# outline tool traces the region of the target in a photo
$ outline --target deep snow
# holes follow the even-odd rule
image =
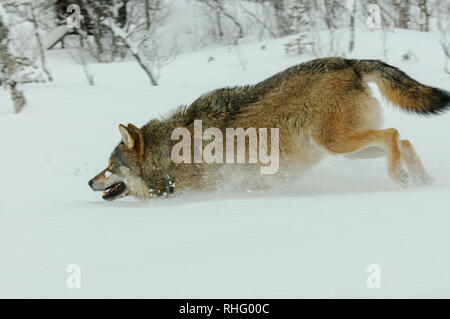
[[[202,193],[186,194],[173,198],[139,202],[129,198],[107,203],[87,186],[87,181],[107,165],[107,158],[119,139],[118,124],[131,122],[139,126],[181,104],[187,104],[205,92],[222,86],[255,83],[287,67],[314,58],[287,56],[282,46],[288,39],[279,39],[233,47],[219,47],[180,55],[174,62],[163,69],[159,87],[153,87],[135,62],[90,65],[97,85],[90,87],[84,77],[82,67],[76,64],[61,50],[50,51],[48,59],[55,81],[51,83],[28,85],[24,88],[28,103],[21,114],[13,114],[8,90],[0,92],[0,126],[2,131],[0,173],[2,187],[0,205],[0,297],[170,297],[175,298],[258,297],[450,297],[450,182],[449,115],[426,118],[403,113],[383,103],[386,127],[396,127],[403,136],[414,143],[435,183],[428,187],[410,186],[407,190],[400,189],[387,177],[385,159],[355,161],[331,156],[294,183],[261,193]],[[449,76],[443,72],[444,58],[438,42],[438,35],[398,30],[388,36],[389,63],[399,67],[421,82],[450,90]],[[360,32],[357,36],[357,48],[352,56],[362,58],[382,58],[381,37],[377,32]],[[82,289],[68,289],[66,285],[68,264],[79,264],[81,268]],[[366,284],[368,264],[378,264],[381,268],[381,289],[368,289]],[[406,62],[400,59],[408,51],[414,52],[417,62]]]

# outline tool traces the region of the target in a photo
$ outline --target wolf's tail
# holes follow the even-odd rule
[[[389,101],[403,109],[417,113],[428,115],[429,114],[438,114],[443,112],[450,108],[450,92],[445,91],[440,89],[424,85],[416,81],[400,70],[394,67],[377,60],[349,60],[356,72],[366,76],[368,81],[374,81],[378,86],[381,92]]]

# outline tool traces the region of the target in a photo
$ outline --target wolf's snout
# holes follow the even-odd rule
[[[108,184],[108,180],[106,176],[105,178],[105,173],[107,170],[105,169],[95,176],[90,180],[89,179],[88,185],[93,189],[91,190],[98,191],[105,190],[106,188],[112,184],[112,182],[111,180]]]

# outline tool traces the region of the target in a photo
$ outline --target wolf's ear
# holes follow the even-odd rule
[[[135,145],[135,141],[132,136],[128,129],[124,125],[120,124],[119,127],[120,132],[122,136],[122,140],[125,146],[127,146],[127,148],[131,150],[133,149]]]
[[[134,148],[138,155],[140,159],[142,159],[144,154],[144,139],[142,131],[131,123],[129,123],[127,127],[132,137],[135,142]]]
[[[127,127],[121,124],[119,125],[119,129],[122,136],[122,140],[129,150],[135,151],[140,159],[142,159],[144,154],[144,140],[143,135],[140,129],[130,123]]]

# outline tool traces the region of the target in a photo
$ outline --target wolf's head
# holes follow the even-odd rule
[[[125,126],[120,123],[119,128],[122,137],[122,141],[111,154],[107,168],[102,171],[89,181],[89,186],[95,191],[104,191],[103,199],[108,200],[114,200],[129,195],[131,195],[139,199],[145,199],[149,197],[149,187],[145,182],[143,178],[144,142],[144,137],[140,129],[132,124]]]

